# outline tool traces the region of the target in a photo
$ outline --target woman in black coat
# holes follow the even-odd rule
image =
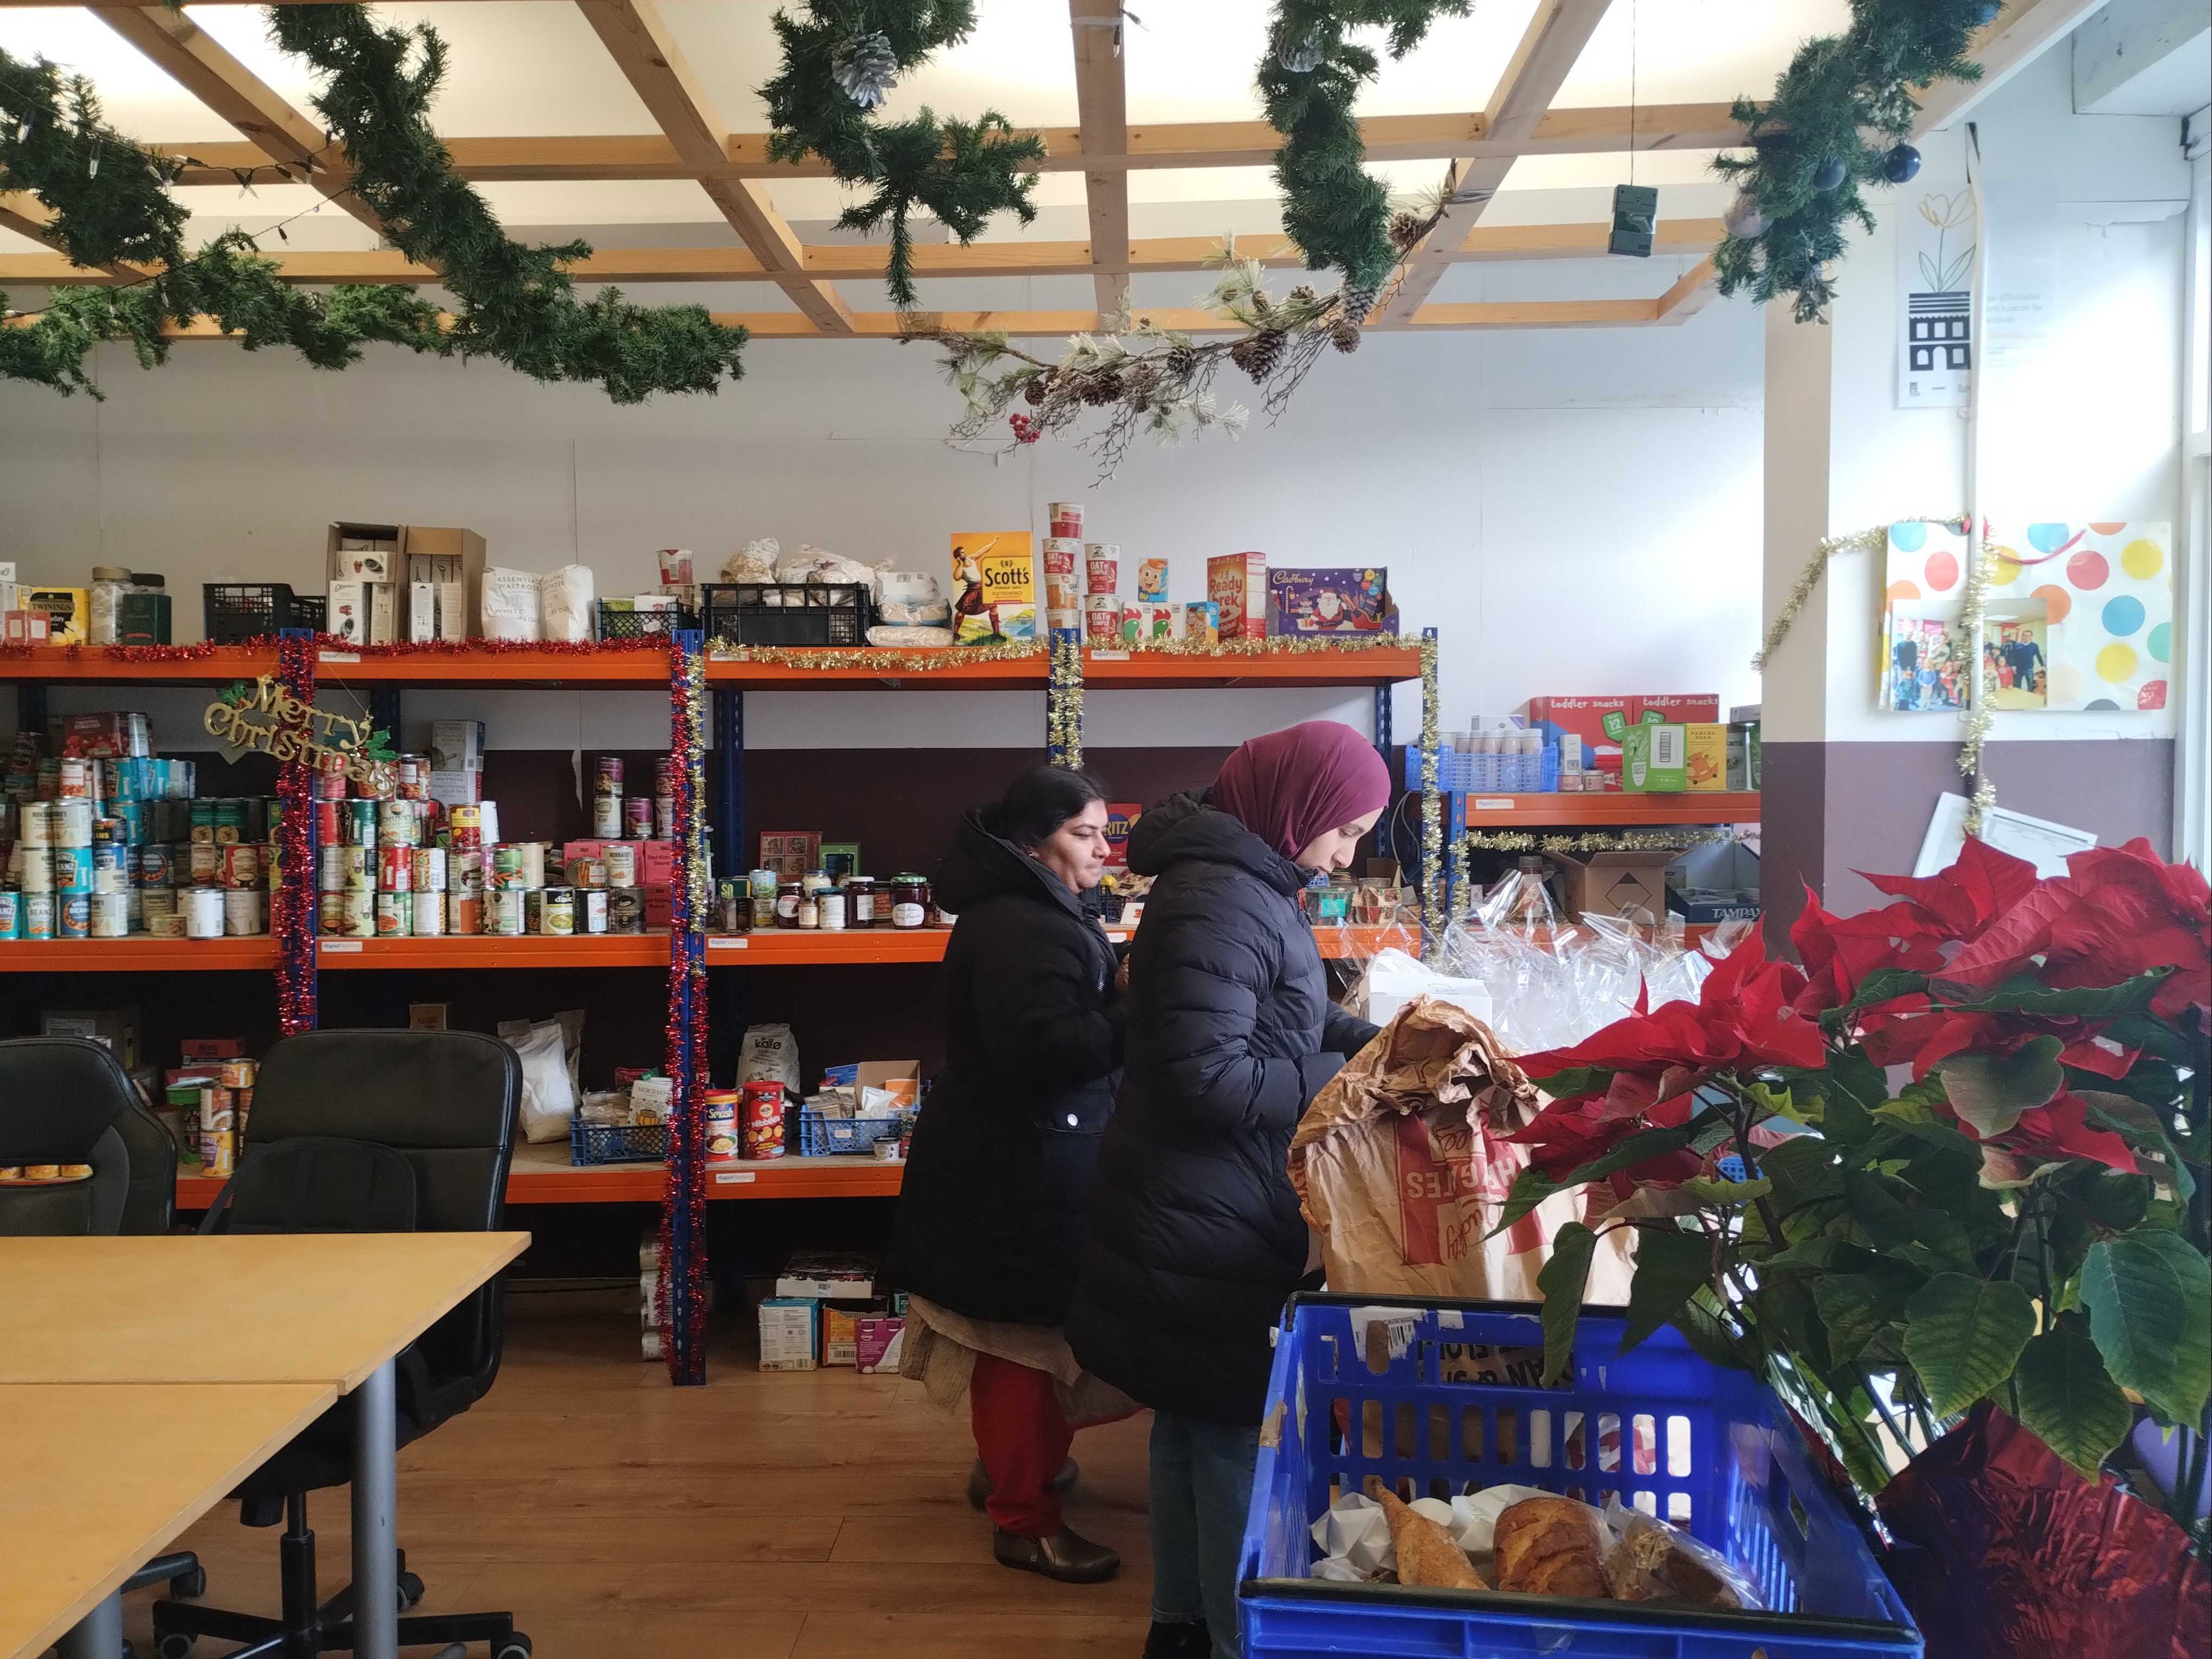
[[[1132,870],[1155,878],[1132,950],[1127,1073],[1104,1145],[1068,1336],[1079,1364],[1155,1411],[1151,1447],[1151,1520],[1155,1579],[1150,1659],[1236,1659],[1236,1569],[1272,1356],[1270,1334],[1285,1300],[1306,1273],[1309,1234],[1286,1171],[1292,1129],[1319,1089],[1376,1031],[1334,1007],[1299,893],[1313,872],[1345,867],[1389,800],[1388,769],[1373,747],[1347,726],[1316,721],[1243,745],[1203,797],[1179,797],[1139,817],[1128,842]]]
[[[946,1064],[920,1115],[896,1219],[890,1267],[928,1342],[948,1341],[974,1352],[968,1389],[979,1465],[969,1494],[991,1516],[999,1561],[1069,1582],[1099,1582],[1117,1570],[1120,1557],[1064,1527],[1059,1492],[1072,1482],[1071,1430],[1057,1390],[1076,1370],[1062,1336],[1101,1133],[1113,1111],[1123,1038],[1115,949],[1078,899],[1099,879],[1107,855],[1103,788],[1088,773],[1043,766],[1018,779],[998,805],[969,816],[935,883],[937,901],[957,918],[945,957],[949,1009]]]

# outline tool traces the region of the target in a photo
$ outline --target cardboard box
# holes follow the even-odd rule
[[[433,770],[428,775],[427,791],[429,799],[446,806],[481,803],[482,771],[476,769],[456,769],[453,770]]]
[[[136,1006],[119,1008],[89,1010],[46,1010],[41,1013],[41,1036],[85,1038],[100,1043],[115,1055],[127,1071],[138,1064],[139,1013]]]
[[[1668,908],[1692,925],[1710,925],[1734,920],[1756,920],[1760,914],[1760,873],[1759,855],[1742,841],[1732,842],[1690,848],[1668,869]]]
[[[920,1099],[921,1066],[919,1060],[880,1060],[862,1062],[856,1068],[853,1085],[860,1115],[878,1115],[885,1107],[896,1110],[914,1106]],[[889,1102],[876,1101],[874,1109],[870,1109],[869,1093],[872,1090],[890,1096]]]
[[[857,1367],[857,1330],[861,1321],[888,1315],[888,1303],[879,1300],[860,1301],[825,1301],[820,1304],[819,1362],[823,1368]]]
[[[857,1322],[855,1334],[855,1368],[860,1374],[897,1373],[901,1368],[905,1316],[899,1315],[861,1318]]]
[[[764,1371],[808,1371],[817,1368],[817,1304],[814,1301],[779,1297],[763,1300],[758,1308],[760,1349],[759,1369]]]
[[[776,1281],[776,1297],[781,1299],[831,1300],[866,1303],[874,1300],[875,1263],[871,1258],[855,1254],[802,1249],[789,1257]]]
[[[330,525],[326,538],[331,580],[392,583],[404,588],[405,605],[395,607],[395,639],[457,641],[469,638],[486,558],[486,541],[479,533],[464,528],[340,522]]]
[[[1182,636],[1186,640],[1209,646],[1218,644],[1219,636],[1219,610],[1215,601],[1208,599],[1188,604],[1183,607]]]
[[[181,1039],[179,1045],[180,1058],[187,1062],[206,1062],[244,1057],[245,1051],[240,1040],[228,1038]]]
[[[1108,819],[1104,833],[1109,849],[1107,865],[1109,869],[1125,869],[1127,864],[1127,844],[1129,835],[1143,810],[1141,803],[1108,803]]]
[[[21,586],[19,604],[25,611],[46,613],[49,624],[48,642],[57,645],[81,645],[87,642],[88,619],[88,589],[82,587],[59,587],[27,585]]]
[[[1687,789],[1686,730],[1682,725],[1654,723],[1632,725],[1626,729],[1621,742],[1623,788],[1631,793],[1680,793]]]
[[[1165,603],[1169,596],[1169,565],[1165,559],[1154,558],[1141,561],[1137,564],[1136,596],[1139,601]]]
[[[1721,720],[1718,694],[1640,694],[1632,700],[1635,708],[1635,718],[1645,723],[1688,724],[1692,723],[1717,723]]]
[[[1036,635],[1036,588],[1035,562],[1029,532],[1007,531],[997,532],[957,532],[951,537],[952,611],[957,644],[973,644],[1034,639]]]
[[[858,843],[824,843],[819,848],[819,866],[835,881],[841,877],[860,873],[860,850]]]
[[[1685,766],[1687,789],[1693,792],[1720,792],[1729,787],[1729,727],[1714,723],[1695,723],[1685,725]]]
[[[1352,635],[1396,631],[1397,611],[1389,594],[1387,568],[1276,568],[1267,572],[1270,634],[1287,636]]]
[[[1216,607],[1216,624],[1219,641],[1264,638],[1267,632],[1267,568],[1265,553],[1253,551],[1210,557],[1207,562],[1207,596]]]
[[[1717,720],[1718,694],[1595,694],[1531,697],[1527,704],[1526,725],[1542,732],[1548,744],[1572,736],[1583,741],[1583,766],[1589,769],[1601,754],[1617,754],[1626,728],[1638,724],[1710,722]]]
[[[760,867],[775,871],[781,879],[799,880],[810,870],[817,867],[822,845],[821,832],[763,832],[760,838]]]
[[[431,721],[429,749],[432,770],[438,771],[478,769],[483,766],[486,729],[483,720],[462,719],[442,719]]]
[[[1666,915],[1666,868],[1679,854],[1670,849],[1549,854],[1559,871],[1565,908],[1570,918],[1587,912],[1656,922]]]
[[[1760,788],[1761,759],[1761,726],[1757,720],[1732,724],[1727,727],[1727,789],[1738,792],[1756,792]]]
[[[442,1031],[449,1029],[449,1004],[442,1001],[410,1004],[408,1030],[423,1031]]]
[[[46,645],[52,642],[52,618],[46,611],[10,608],[0,621],[0,638],[11,646]]]
[[[383,644],[397,642],[398,607],[393,584],[344,579],[330,581],[327,590],[325,633],[352,643]]]

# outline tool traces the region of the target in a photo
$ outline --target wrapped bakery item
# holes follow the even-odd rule
[[[1455,1589],[1488,1589],[1445,1527],[1404,1502],[1376,1477],[1369,1477],[1368,1493],[1381,1504],[1389,1526],[1400,1584],[1411,1586]]]
[[[1599,1510],[1571,1498],[1547,1496],[1526,1499],[1506,1509],[1497,1519],[1493,1540],[1493,1556],[1499,1589],[1562,1596],[1607,1599],[1610,1594],[1603,1563],[1610,1535]]]
[[[595,609],[593,574],[588,567],[571,564],[545,574],[540,582],[541,629],[539,637],[546,641],[574,643],[592,639]]]
[[[776,580],[776,562],[780,553],[780,543],[774,538],[766,538],[749,542],[726,562],[721,572],[722,580],[732,583],[763,583]]]
[[[1610,1593],[1618,1600],[1659,1601],[1721,1609],[1758,1608],[1760,1604],[1750,1583],[1709,1547],[1674,1528],[1635,1509],[1621,1506],[1616,1495],[1608,1494],[1603,1517],[1614,1540],[1602,1563]]]
[[[886,570],[881,572],[876,615],[884,624],[909,626],[950,626],[951,608],[933,574]]]
[[[866,636],[869,645],[878,647],[916,648],[949,647],[956,642],[951,628],[879,624],[869,628]]]
[[[882,569],[808,544],[803,546],[794,554],[781,557],[776,561],[775,580],[779,583],[825,584],[864,586],[872,604],[878,595]]]

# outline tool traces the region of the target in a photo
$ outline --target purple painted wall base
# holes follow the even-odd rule
[[[1855,872],[1911,872],[1939,793],[1960,792],[1954,746],[1948,743],[1768,743],[1762,750],[1762,896],[1770,949],[1786,948],[1788,927],[1802,908],[1802,884],[1813,886],[1830,911],[1848,915],[1881,902],[1882,896]],[[2011,741],[1987,744],[1984,757],[2002,805],[2091,831],[2106,846],[2146,836],[2162,856],[2169,856],[2173,806],[2173,743],[2169,740]]]

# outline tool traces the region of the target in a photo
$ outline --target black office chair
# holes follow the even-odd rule
[[[520,1061],[507,1043],[474,1032],[313,1031],[278,1042],[262,1062],[239,1165],[202,1231],[300,1232],[497,1230],[501,1225],[522,1085]],[[160,1659],[183,1659],[200,1635],[246,1644],[233,1658],[301,1659],[354,1648],[352,1587],[318,1605],[313,1534],[307,1523],[307,1493],[349,1483],[356,1425],[355,1402],[340,1401],[236,1491],[246,1525],[286,1525],[280,1547],[283,1616],[276,1620],[169,1601],[155,1602],[153,1624]],[[502,1294],[495,1279],[435,1323],[398,1356],[397,1444],[405,1446],[467,1408],[490,1389],[501,1359]],[[401,1618],[400,1646],[487,1643],[493,1659],[528,1659],[532,1646],[507,1612]],[[398,1552],[401,1611],[414,1606],[424,1590]]]
[[[91,1178],[57,1185],[0,1182],[0,1235],[67,1237],[167,1233],[173,1223],[178,1147],[168,1130],[148,1110],[121,1065],[105,1045],[83,1038],[40,1037],[0,1042],[0,1165],[90,1164]],[[196,1597],[205,1591],[205,1572],[192,1552],[174,1552],[147,1561],[122,1587],[128,1592],[165,1583],[172,1598]]]

